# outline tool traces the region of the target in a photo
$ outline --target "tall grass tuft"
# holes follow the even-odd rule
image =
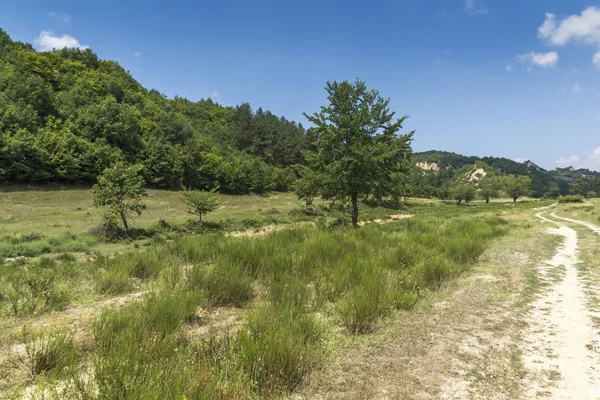
[[[57,375],[61,373],[68,367],[73,365],[76,361],[78,356],[75,343],[71,334],[64,332],[53,332],[55,333],[44,332],[35,334],[24,328],[22,332],[26,357],[23,360],[27,367],[31,378],[41,375],[53,374]]]

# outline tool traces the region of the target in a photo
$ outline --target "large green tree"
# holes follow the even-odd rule
[[[398,135],[406,116],[395,120],[395,113],[390,111],[389,105],[390,101],[380,96],[378,90],[369,90],[365,82],[357,79],[354,83],[347,81],[326,83],[329,104],[321,107],[321,111],[310,115],[304,114],[314,125],[315,151],[305,153],[309,168],[321,175],[320,184],[320,194],[325,199],[350,201],[352,208],[352,223],[357,228],[359,211],[358,206],[359,197],[371,194],[375,188],[389,188],[395,173],[405,173],[409,168],[410,158],[412,153],[410,145],[414,132]]]

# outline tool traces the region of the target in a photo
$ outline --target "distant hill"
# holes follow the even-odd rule
[[[531,177],[533,182],[533,193],[534,197],[541,197],[547,192],[553,183],[559,186],[562,193],[567,193],[570,185],[574,182],[577,173],[573,171],[560,172],[554,171],[548,171],[537,165],[532,161],[518,162],[506,158],[498,157],[489,157],[467,156],[451,152],[439,151],[432,151],[418,152],[413,155],[413,161],[421,168],[438,173],[449,168],[457,169],[470,164],[484,163],[495,169],[502,174],[526,175]]]

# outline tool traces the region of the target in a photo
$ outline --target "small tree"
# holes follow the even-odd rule
[[[505,191],[513,200],[515,203],[520,197],[529,195],[531,192],[532,179],[528,176],[521,176],[509,175],[504,178],[505,182]]]
[[[136,213],[139,217],[146,206],[140,202],[147,194],[143,187],[144,180],[141,174],[142,166],[138,165],[127,165],[122,162],[118,162],[111,167],[107,168],[98,176],[97,183],[93,186],[92,191],[95,207],[105,206],[109,207],[108,211],[104,214],[105,222],[110,225],[117,225],[120,218],[125,230],[129,230],[128,218],[131,213]]]
[[[391,100],[382,98],[377,90],[369,90],[364,81],[356,80],[356,82],[327,82],[328,104],[312,115],[304,114],[315,126],[313,130],[315,135],[314,152],[305,152],[305,157],[310,168],[322,177],[319,193],[325,200],[350,201],[352,209],[352,224],[358,228],[358,200],[373,193],[376,187],[387,192],[394,174],[407,172],[410,166],[412,133],[398,134],[406,117],[395,119],[395,113],[390,111],[389,104]]]
[[[296,181],[293,185],[293,189],[299,200],[304,200],[306,209],[307,208],[312,205],[314,198],[318,196],[321,185],[319,175],[314,171],[304,166],[298,166],[297,172],[301,175],[301,178]]]
[[[476,192],[475,188],[469,184],[460,184],[450,188],[449,193],[451,197],[456,201],[457,205],[460,205],[464,200],[467,204],[475,198]]]
[[[592,191],[589,191],[586,195],[587,198],[596,198],[597,196],[596,192]]]
[[[501,180],[496,176],[490,176],[488,175],[480,180],[478,183],[479,189],[479,196],[486,201],[486,204],[488,204],[491,198],[497,198],[502,186]]]
[[[545,196],[546,197],[553,199],[556,199],[561,196],[560,189],[556,183],[553,183],[550,187],[548,191]]]
[[[182,195],[183,201],[188,205],[188,213],[198,215],[200,223],[202,220],[202,216],[214,211],[220,206],[215,192],[219,189],[215,188],[210,191],[190,190],[183,189]]]

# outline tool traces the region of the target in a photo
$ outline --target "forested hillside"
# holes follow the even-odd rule
[[[0,182],[94,182],[100,170],[119,160],[141,164],[147,185],[163,188],[175,188],[181,186],[204,188],[220,187],[222,191],[234,193],[259,192],[272,189],[286,191],[297,178],[290,166],[302,162],[302,151],[307,145],[307,134],[302,126],[261,109],[253,111],[247,103],[234,108],[221,106],[209,99],[194,102],[181,98],[168,99],[157,91],[145,89],[115,61],[100,60],[91,50],[65,49],[49,52],[37,52],[31,45],[12,41],[5,31],[0,29]]]
[[[450,152],[438,151],[428,151],[413,154],[414,163],[423,165],[423,163],[436,164],[438,172],[428,171],[425,178],[419,185],[414,178],[411,185],[417,189],[421,195],[443,196],[444,191],[451,183],[456,171],[471,165],[478,165],[485,169],[489,169],[503,175],[512,175],[529,176],[532,180],[532,196],[539,197],[553,193],[563,195],[571,193],[586,195],[590,192],[600,193],[600,173],[587,170],[580,170],[558,169],[554,171],[547,171],[530,161],[520,162],[504,158],[494,157],[488,157],[466,156]],[[420,167],[415,167],[420,171]]]

